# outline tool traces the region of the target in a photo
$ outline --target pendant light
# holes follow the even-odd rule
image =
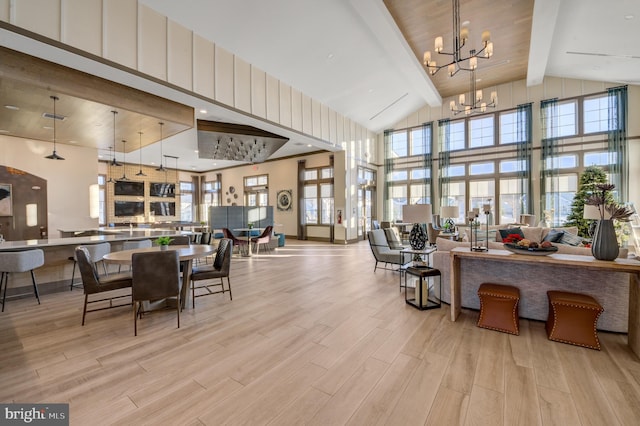
[[[139,134],[140,139],[139,148],[140,157],[139,162],[139,171],[140,172],[136,173],[136,176],[144,177],[146,176],[145,172],[144,174],[141,167],[142,165],[142,150],[141,152],[142,146],[142,132],[138,132]]]
[[[116,116],[118,112],[114,110],[112,110],[113,116],[113,157],[111,162],[110,165],[119,167],[123,165],[122,164],[117,162],[115,153],[116,147]]]
[[[110,170],[111,162],[115,157],[115,154],[112,146],[109,147],[111,160],[106,164],[108,164],[108,168],[107,170],[109,177],[109,178],[107,181],[107,183],[114,183],[115,181],[111,176]]]
[[[56,96],[50,96],[50,97],[53,101],[53,143],[54,145],[52,154],[45,157],[47,159],[60,160],[64,160],[66,159],[62,157],[57,154],[56,149],[56,121],[58,118],[56,114],[56,101],[60,99]]]
[[[129,181],[129,180],[126,176],[126,148],[125,143],[126,145],[126,140],[122,140],[123,146],[123,176],[119,179],[117,180],[120,182],[125,181]]]
[[[164,124],[163,122],[159,122],[160,128],[160,134],[161,154],[161,163],[159,167],[155,169],[158,171],[165,172],[166,172],[166,170],[163,165],[163,161],[164,157],[163,152],[163,135],[162,131]]]

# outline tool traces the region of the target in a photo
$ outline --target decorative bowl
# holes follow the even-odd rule
[[[546,248],[540,248],[542,247],[535,248],[531,248],[523,246],[518,246],[517,244],[509,243],[505,243],[504,248],[509,251],[516,254],[528,255],[543,256],[552,254],[558,251],[558,248],[554,246]]]

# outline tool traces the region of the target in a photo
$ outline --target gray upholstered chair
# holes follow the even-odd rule
[[[438,237],[442,229],[438,229],[434,228],[432,223],[428,223],[427,226],[427,230],[428,240],[430,245],[433,246],[436,244],[436,240]]]
[[[269,245],[271,238],[273,230],[273,226],[270,225],[265,228],[260,236],[251,238],[251,241],[254,245],[256,255],[259,253],[259,248],[261,244],[268,251],[270,251]]]
[[[233,248],[233,242],[229,239],[221,239],[219,243],[214,262],[212,266],[197,267],[193,268],[191,276],[192,304],[195,309],[195,298],[208,295],[229,292],[230,296],[230,300],[232,300],[232,295],[229,274],[230,276],[230,268],[231,256]],[[196,284],[197,281],[217,280],[218,278],[219,282]],[[228,289],[225,290],[223,278],[227,277]],[[212,292],[211,287],[218,287],[219,285],[220,289]],[[204,289],[206,292],[195,293],[200,289]]]
[[[191,245],[191,237],[188,235],[179,235],[181,236],[177,236],[171,237],[172,239],[169,245]]]
[[[152,247],[152,241],[148,239],[143,239],[145,240],[140,240],[124,241],[122,245],[122,250],[130,250],[142,248],[148,248]],[[119,265],[118,272],[121,272],[121,266],[123,265]],[[130,266],[129,269],[131,269]]]
[[[40,249],[29,250],[13,252],[0,252],[0,291],[2,291],[2,312],[4,312],[5,306],[8,283],[8,278],[10,273],[30,272],[32,280],[34,293],[40,305],[39,293],[33,270],[44,264],[44,252]],[[4,285],[4,291],[1,290]]]
[[[111,245],[107,242],[102,242],[104,243],[92,244],[82,246],[87,249],[90,255],[90,262],[96,265],[100,262],[102,262],[104,273],[107,274],[106,264],[102,260],[103,256],[111,252]],[[74,256],[70,257],[69,259],[74,261],[71,281],[70,284],[70,291],[72,291],[75,286],[74,283],[76,266],[77,264],[77,259],[74,251]]]
[[[146,301],[152,302],[157,300],[175,297],[178,326],[180,328],[180,285],[179,256],[177,251],[173,250],[141,253],[134,253],[132,256],[132,295],[134,318],[134,335],[137,335],[137,324],[138,316],[142,317],[144,311],[142,303]]]
[[[84,292],[84,303],[82,319],[82,325],[85,324],[86,313],[107,309],[131,305],[130,298],[132,293],[128,292],[124,293],[114,291],[132,287],[132,279],[129,273],[99,276],[95,263],[91,258],[91,254],[86,246],[80,246],[75,249],[75,254],[82,279]],[[109,301],[109,306],[88,310],[88,305],[95,303],[103,305],[103,302]],[[102,294],[103,297],[89,300],[89,295]],[[128,299],[127,303],[122,303],[114,304],[114,301],[119,301],[122,299]]]
[[[399,249],[391,249],[388,244],[385,235],[384,229],[377,230],[372,230],[367,233],[370,246],[376,262],[374,269],[374,273],[377,268],[379,262],[384,262],[386,267],[387,264],[392,264],[401,266],[407,263],[411,260],[411,254],[407,253],[401,256]],[[389,269],[387,267],[381,269]]]
[[[386,240],[389,248],[394,249],[402,249],[409,246],[403,244],[398,232],[398,230],[394,227],[392,227],[383,229]]]

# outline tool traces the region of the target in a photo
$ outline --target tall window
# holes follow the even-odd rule
[[[609,181],[616,185],[618,201],[625,201],[626,191],[628,183],[627,167],[626,112],[626,87],[609,89],[608,93],[602,93],[565,100],[550,99],[541,102],[541,115],[543,119],[543,133],[546,137],[542,140],[541,161],[542,167],[540,180],[541,184],[541,210],[551,213],[554,225],[562,225],[567,219],[577,187],[578,177],[585,167],[596,165],[603,167],[609,176]],[[606,139],[599,140],[592,135],[604,132]]]
[[[193,186],[192,182],[181,181],[179,182],[180,192],[180,221],[191,222],[193,221],[193,210],[194,206],[193,201]]]
[[[431,178],[432,148],[432,127],[430,123],[424,125],[385,133],[385,143],[387,158],[385,165],[386,182],[384,212],[384,218],[391,221],[402,220],[402,206],[408,204],[430,204],[432,195]]]
[[[203,192],[203,197],[202,210],[200,218],[208,218],[209,207],[216,206],[220,206],[220,201],[221,187],[220,182],[216,181],[208,181],[204,183]]]
[[[328,225],[333,224],[334,200],[334,192],[333,171],[333,167],[322,167],[320,168],[306,169],[304,173],[304,224]]]
[[[244,177],[244,183],[245,205],[254,207],[261,206],[268,206],[268,175],[257,175],[257,176]]]
[[[475,208],[482,210],[483,205],[490,204],[492,216],[481,215],[479,218],[482,222],[488,219],[493,223],[514,223],[521,213],[527,213],[530,189],[531,139],[531,104],[526,104],[512,110],[467,117],[458,121],[443,120],[439,122],[440,129],[441,151],[439,155],[439,183],[441,199],[440,206],[458,206],[458,223],[465,222],[465,212]],[[485,147],[493,147],[491,156],[486,155]],[[460,134],[465,128],[469,129],[468,138]]]

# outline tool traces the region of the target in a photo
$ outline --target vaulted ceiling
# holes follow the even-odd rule
[[[452,40],[452,21],[451,0],[245,0],[237,2],[222,0],[191,0],[185,3],[171,0],[139,0],[144,4],[222,47],[350,119],[375,132],[391,127],[400,120],[425,105],[438,106],[444,97],[467,91],[469,80],[461,76],[447,78],[445,69],[432,78],[421,65],[423,50],[433,50],[434,37],[442,35],[446,51]],[[494,44],[494,58],[478,63],[478,89],[525,78],[529,85],[540,84],[545,75],[637,85],[640,81],[640,45],[635,42],[640,14],[640,2],[633,0],[606,2],[594,0],[460,0],[460,22],[468,21],[470,35],[468,47],[478,47],[482,31],[489,30]],[[62,50],[33,47],[23,41],[14,42],[13,37],[0,32],[0,45],[78,68],[186,105],[195,109],[195,119],[226,122],[253,126],[291,139],[275,155],[292,155],[320,149],[298,134],[283,134],[267,123],[246,118],[231,111],[203,104],[202,100],[93,64]],[[180,158],[180,167],[201,171],[224,167],[227,163],[216,165],[197,157],[196,128],[170,136],[164,144],[165,153]],[[160,156],[157,143],[143,148],[144,163]],[[0,113],[0,131],[4,112]],[[199,112],[204,106],[208,113]]]

